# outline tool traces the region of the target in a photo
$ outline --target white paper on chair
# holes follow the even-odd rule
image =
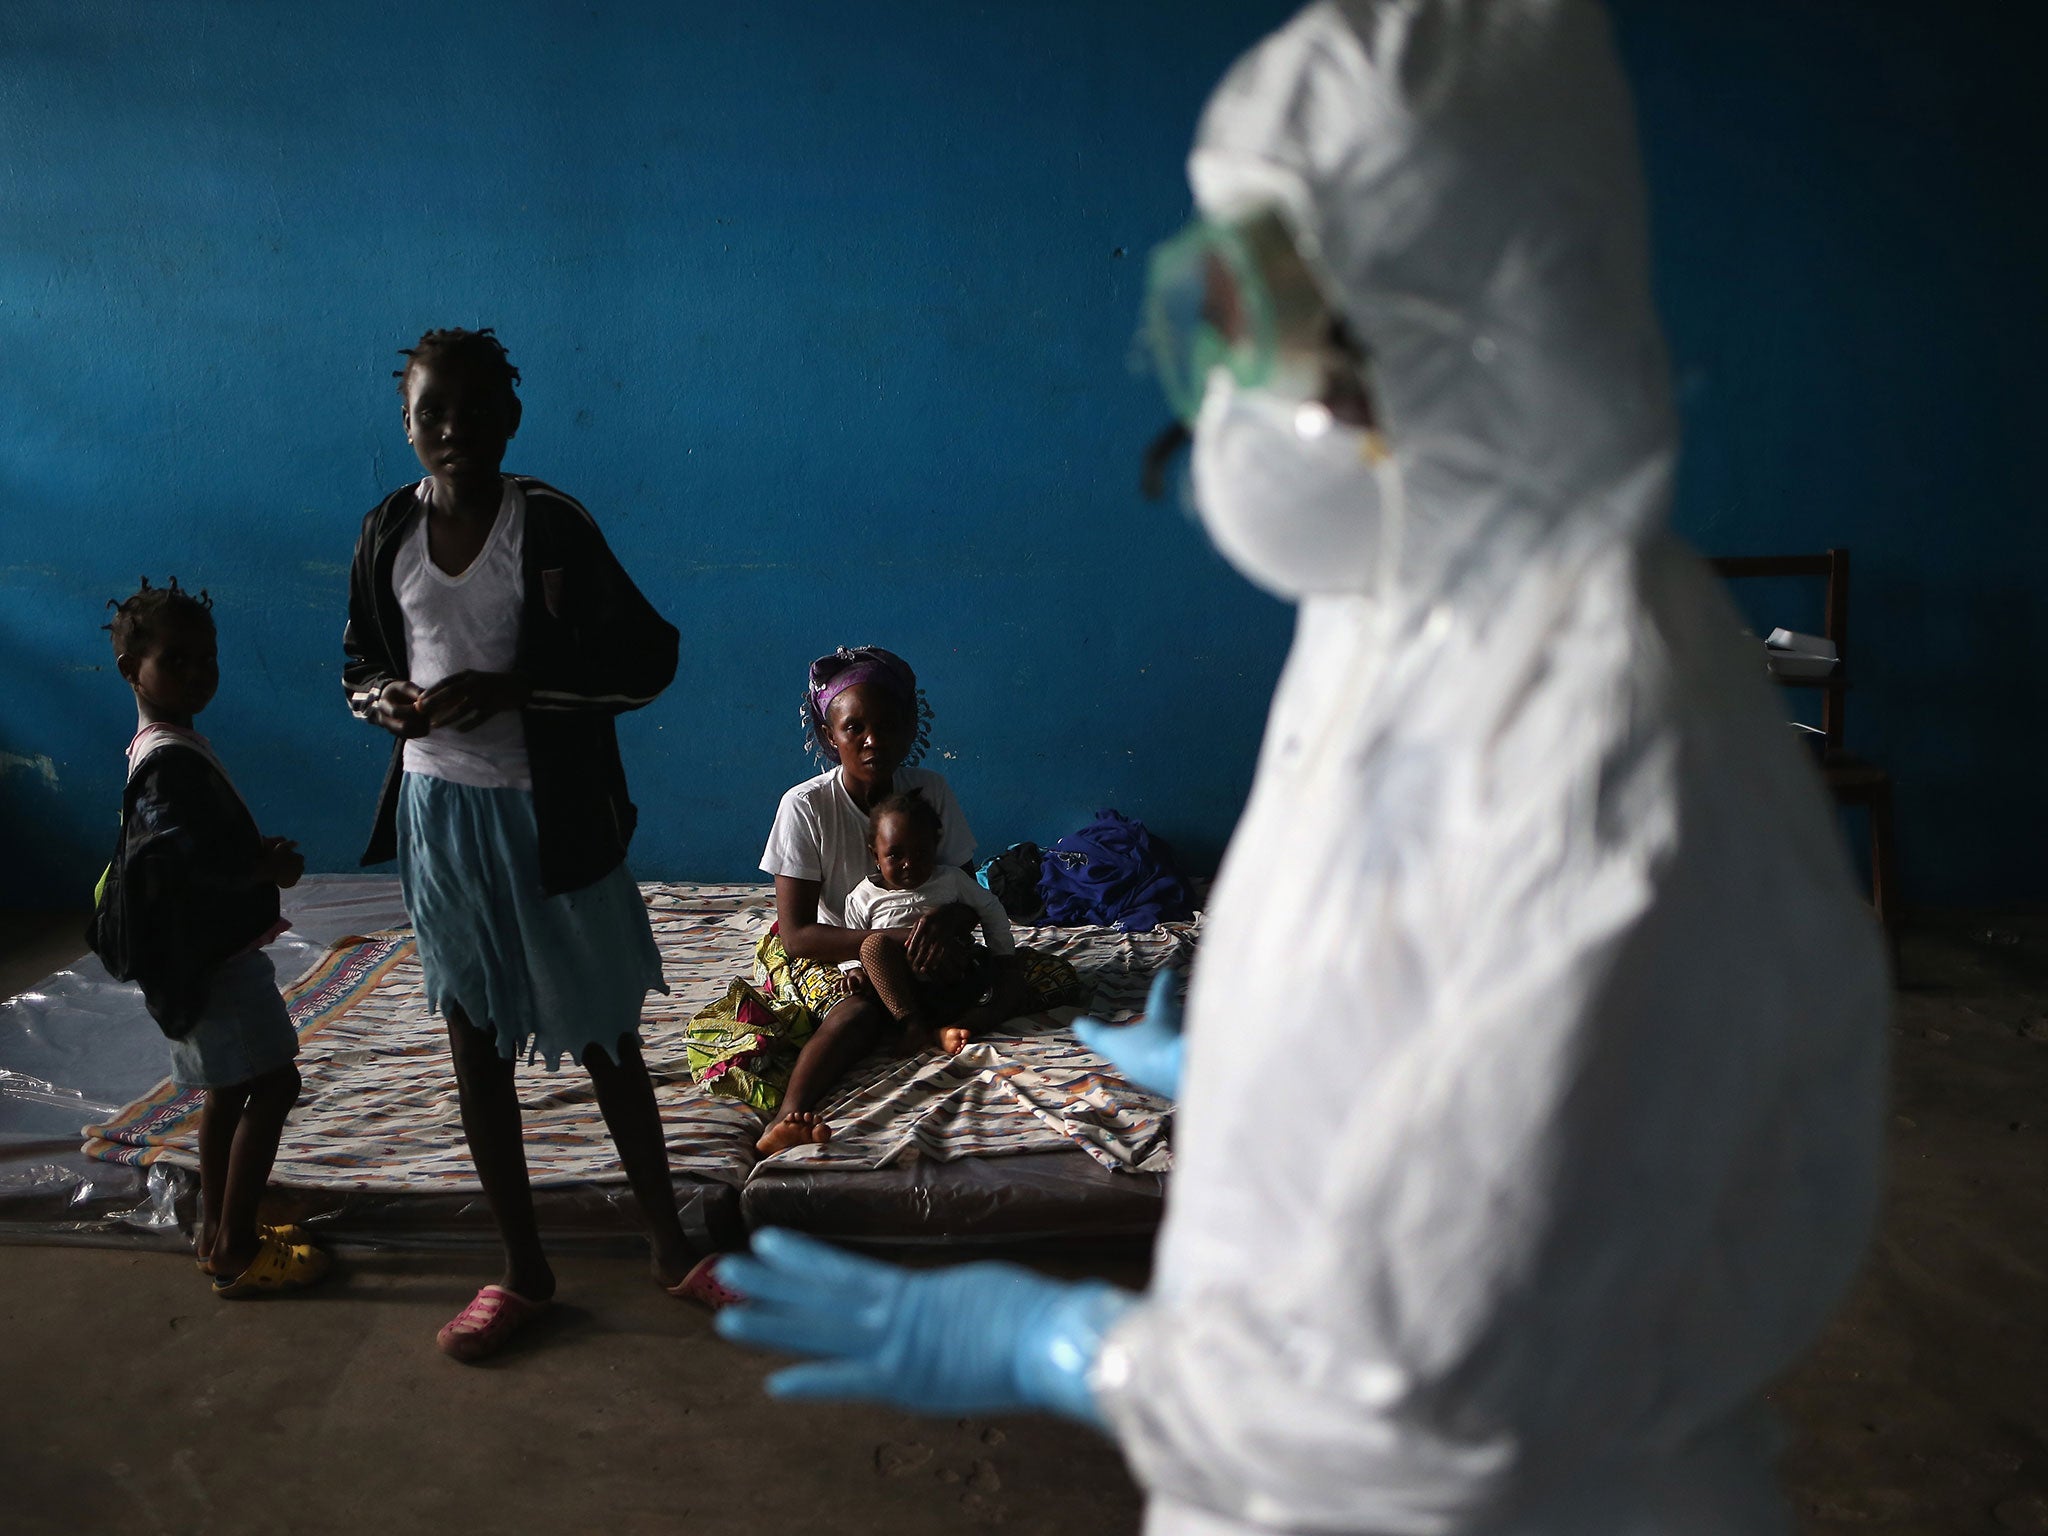
[[[1804,680],[1826,677],[1834,671],[1840,660],[1833,640],[1775,627],[1765,639],[1768,667],[1773,674],[1783,678]]]

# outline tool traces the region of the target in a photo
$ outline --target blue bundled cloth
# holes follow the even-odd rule
[[[1155,839],[1142,823],[1127,818],[1112,809],[1104,809],[1089,826],[1054,843],[1043,855],[1040,884],[1048,922],[1113,926],[1128,932],[1147,932],[1161,922],[1189,919],[1194,914],[1190,893],[1162,840]]]

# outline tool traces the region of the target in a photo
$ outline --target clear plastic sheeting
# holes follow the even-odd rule
[[[185,1242],[178,1212],[180,1197],[197,1183],[181,1170],[117,1166],[90,1158],[78,1151],[75,1137],[64,1143],[13,1143],[0,1148],[0,1238],[20,1242],[119,1241],[144,1246],[177,1246]]]
[[[198,1178],[190,1170],[158,1164],[142,1169],[102,1162],[74,1150],[40,1157],[31,1150],[11,1147],[0,1152],[0,1241],[175,1249],[188,1247],[197,1218]],[[272,1187],[265,1216],[288,1219],[320,1234],[322,1242],[372,1248],[444,1249],[495,1248],[499,1240],[482,1195],[419,1195]],[[622,1182],[536,1189],[534,1204],[551,1247],[633,1249],[642,1243],[640,1218],[629,1187]],[[679,1178],[674,1181],[677,1207],[685,1232],[701,1246],[736,1247],[741,1237],[738,1194],[728,1187]]]

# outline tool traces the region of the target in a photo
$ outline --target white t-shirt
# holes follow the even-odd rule
[[[818,917],[821,922],[845,927],[844,903],[854,888],[875,871],[868,844],[869,820],[843,787],[840,767],[835,767],[784,792],[759,866],[765,873],[820,882]],[[895,791],[919,790],[940,813],[942,828],[938,857],[940,865],[961,866],[974,857],[975,841],[965,816],[942,775],[927,769],[902,767],[892,776]]]
[[[422,480],[418,492],[424,511],[396,555],[392,576],[394,590],[404,619],[411,681],[425,689],[464,669],[503,673],[514,669],[524,600],[523,540],[526,508],[524,492],[508,476],[498,515],[480,553],[460,575],[450,576],[434,564],[428,552],[428,515],[423,506],[431,494],[431,479]],[[522,716],[515,710],[491,716],[468,731],[445,727],[405,742],[404,770],[474,787],[531,789],[531,781]]]
[[[209,739],[194,730],[164,722],[151,722],[140,726],[128,749],[128,778],[132,780],[146,759],[160,748],[182,745],[201,754],[233,790],[234,785],[223,764],[211,747]]]
[[[846,926],[857,929],[893,929],[911,927],[922,914],[954,903],[966,903],[975,909],[982,931],[984,943],[992,955],[1014,954],[1015,941],[1007,915],[998,898],[959,868],[941,865],[923,885],[907,891],[883,886],[871,875],[853,890],[845,904]]]

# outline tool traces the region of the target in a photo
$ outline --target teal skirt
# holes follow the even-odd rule
[[[644,996],[649,990],[668,991],[644,901],[624,863],[584,888],[552,896],[543,894],[532,793],[514,788],[485,789],[407,772],[398,804],[399,870],[404,901],[416,932],[430,1011],[458,1008],[473,1027],[495,1036],[500,1057],[540,1059],[554,1071],[565,1053],[579,1062],[592,1045],[617,1062],[622,1037],[637,1035]]]

